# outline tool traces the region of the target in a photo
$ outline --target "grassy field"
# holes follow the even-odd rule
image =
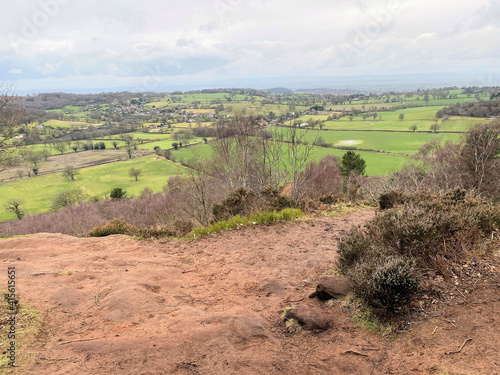
[[[184,129],[189,128],[194,128],[198,127],[197,123],[189,123],[183,122],[185,123],[175,123],[171,125],[173,129],[178,128]],[[210,122],[202,122],[202,127],[212,127],[214,123]]]
[[[306,133],[305,138],[309,143],[313,143],[316,138],[322,137],[326,143],[331,143],[336,147],[355,147],[365,149],[376,150],[409,155],[413,154],[426,142],[433,139],[438,139],[442,141],[459,141],[461,134],[452,134],[448,133],[444,134],[420,133],[373,132],[351,131],[324,131],[310,130]],[[301,130],[300,134],[307,131]]]
[[[126,133],[126,135],[128,135],[132,136],[135,140],[139,139],[146,140],[159,140],[170,139],[172,135],[168,133],[160,133],[152,132],[146,133],[138,132],[135,132],[131,133]],[[113,134],[112,139],[120,140],[121,139],[121,135],[114,135]]]
[[[40,144],[27,147],[29,150],[41,152],[45,149],[49,151],[51,155],[62,155],[59,151],[49,145],[43,145]],[[78,141],[70,143],[72,146],[80,143],[84,144],[89,143],[95,144],[96,143],[104,142],[106,146],[106,149],[114,149],[113,141],[93,140],[86,140],[84,141]],[[67,146],[63,154],[71,154],[75,151],[68,147]],[[122,141],[117,139],[116,142],[119,144],[116,146],[121,147],[126,144]]]
[[[138,145],[138,148],[141,149],[150,150],[154,150],[154,147],[158,146],[162,149],[169,149],[173,148],[172,144],[176,142],[178,143],[181,142],[185,145],[186,145],[186,140],[181,140],[167,139],[161,141],[142,144],[143,145]],[[201,143],[203,142],[203,138],[196,137],[191,139],[187,140],[188,144],[192,144]]]
[[[27,214],[32,214],[49,211],[54,197],[60,192],[66,190],[80,189],[90,196],[99,196],[101,199],[108,195],[113,188],[120,187],[127,191],[128,195],[139,195],[144,188],[149,187],[155,191],[161,191],[170,176],[186,174],[188,170],[156,155],[119,162],[81,169],[80,174],[76,176],[77,181],[72,182],[59,173],[2,183],[0,191],[0,202],[2,206],[10,197],[24,200],[23,208]],[[137,182],[127,174],[131,167],[142,169],[142,174]],[[11,220],[16,216],[1,209],[0,214],[0,221]]]
[[[411,160],[407,157],[388,154],[384,154],[361,151],[354,151],[357,153],[366,161],[366,169],[365,174],[368,176],[379,176],[386,175],[392,172],[399,170],[402,166]],[[348,151],[319,147],[314,147],[312,155],[312,160],[319,160],[328,155],[333,155],[340,158]]]
[[[364,121],[361,116],[355,116],[352,121],[346,116],[338,120],[328,121],[324,122],[324,129],[347,130],[384,130],[409,131],[411,125],[417,125],[417,132],[428,132],[433,124],[438,123],[440,127],[439,131],[465,132],[473,125],[477,123],[482,123],[491,121],[491,119],[453,116],[446,120],[435,118],[436,112],[443,107],[423,107],[421,108],[414,108],[399,110],[392,112],[378,112],[382,119],[368,118]],[[400,121],[399,117],[403,113],[404,119]]]
[[[376,176],[388,174],[401,168],[404,164],[410,160],[408,157],[396,155],[360,151],[355,151],[358,153],[364,158],[367,164],[366,174],[370,176]],[[199,146],[173,151],[172,155],[179,161],[183,160],[186,161],[195,158],[201,158],[206,159],[210,157],[212,153],[211,145],[202,145]],[[328,155],[332,155],[340,157],[347,151],[321,147],[314,147],[311,157],[311,160],[319,160]]]
[[[192,108],[194,109],[187,109],[186,112],[194,113],[199,114],[213,114],[215,113],[215,109],[196,109]]]
[[[97,123],[75,122],[67,121],[53,120],[49,120],[42,123],[46,126],[49,126],[54,128],[58,128],[83,127],[88,127],[92,126],[96,127],[102,125],[102,123]]]

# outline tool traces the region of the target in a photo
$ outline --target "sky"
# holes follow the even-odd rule
[[[56,91],[78,92],[129,91],[166,91],[183,87],[225,87],[239,83],[247,87],[253,82],[257,85],[287,84],[291,77],[320,77],[444,73],[473,77],[479,84],[488,85],[500,71],[500,3],[496,0],[354,0],[350,1],[330,0],[133,0],[18,0],[3,2],[0,17],[0,82],[13,83],[16,90],[22,93]]]

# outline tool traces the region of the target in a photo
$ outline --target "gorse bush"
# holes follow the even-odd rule
[[[244,215],[249,214],[256,208],[255,206],[257,195],[252,191],[241,187],[235,191],[230,193],[228,197],[219,204],[215,204],[212,211],[214,216],[215,221],[225,220],[233,216],[238,215]]]

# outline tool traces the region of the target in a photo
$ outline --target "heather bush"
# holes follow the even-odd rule
[[[432,195],[426,191],[398,197],[398,202],[405,202],[396,208],[388,209],[382,212],[362,228],[354,227],[339,244],[338,259],[338,269],[353,282],[355,294],[376,313],[383,317],[403,311],[402,307],[411,303],[412,296],[418,291],[418,282],[413,270],[432,269],[445,277],[449,276],[455,265],[467,261],[470,257],[482,255],[490,248],[494,233],[500,230],[500,207],[481,197],[458,189],[444,194]]]
[[[353,227],[350,231],[339,244],[338,255],[338,268],[342,274],[347,275],[350,269],[362,261],[364,257],[371,255],[372,251],[371,245],[372,244],[365,232],[359,227]]]
[[[369,262],[359,263],[349,271],[349,276],[353,284],[353,290],[356,296],[364,301],[364,303],[380,316],[389,317],[395,314],[401,313],[409,307],[413,297],[418,291],[419,282],[414,273],[414,261],[392,256],[373,259],[374,260]]]
[[[129,224],[125,221],[120,219],[115,219],[103,225],[99,224],[94,227],[89,233],[89,237],[102,237],[115,234],[134,235],[138,235],[139,231],[137,227]]]
[[[400,193],[399,193],[395,191],[391,191],[380,195],[379,200],[378,198],[380,209],[383,210],[392,208],[397,204],[402,203],[403,199]]]
[[[194,225],[191,221],[187,220],[178,219],[169,225],[165,224],[160,224],[139,228],[138,233],[141,237],[146,238],[153,238],[176,237],[181,237],[187,234],[193,230]]]

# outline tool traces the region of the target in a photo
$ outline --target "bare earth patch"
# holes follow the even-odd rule
[[[42,234],[0,241],[0,260],[5,271],[8,266],[16,266],[18,290],[21,303],[32,306],[42,314],[44,328],[40,343],[31,347],[32,364],[18,373],[55,374],[427,374],[500,374],[498,351],[500,345],[498,284],[478,285],[464,304],[445,305],[393,341],[383,338],[354,325],[339,307],[328,308],[323,301],[306,298],[315,288],[315,281],[334,266],[338,240],[354,225],[363,224],[374,215],[374,211],[359,211],[344,217],[325,217],[309,222],[301,221],[240,229],[188,242],[168,241],[140,241],[119,235],[102,238],[78,238],[55,234]],[[332,320],[330,331],[315,333],[304,331],[291,335],[287,333],[282,317],[285,307],[302,306]],[[444,354],[458,349],[470,337],[460,353]]]

